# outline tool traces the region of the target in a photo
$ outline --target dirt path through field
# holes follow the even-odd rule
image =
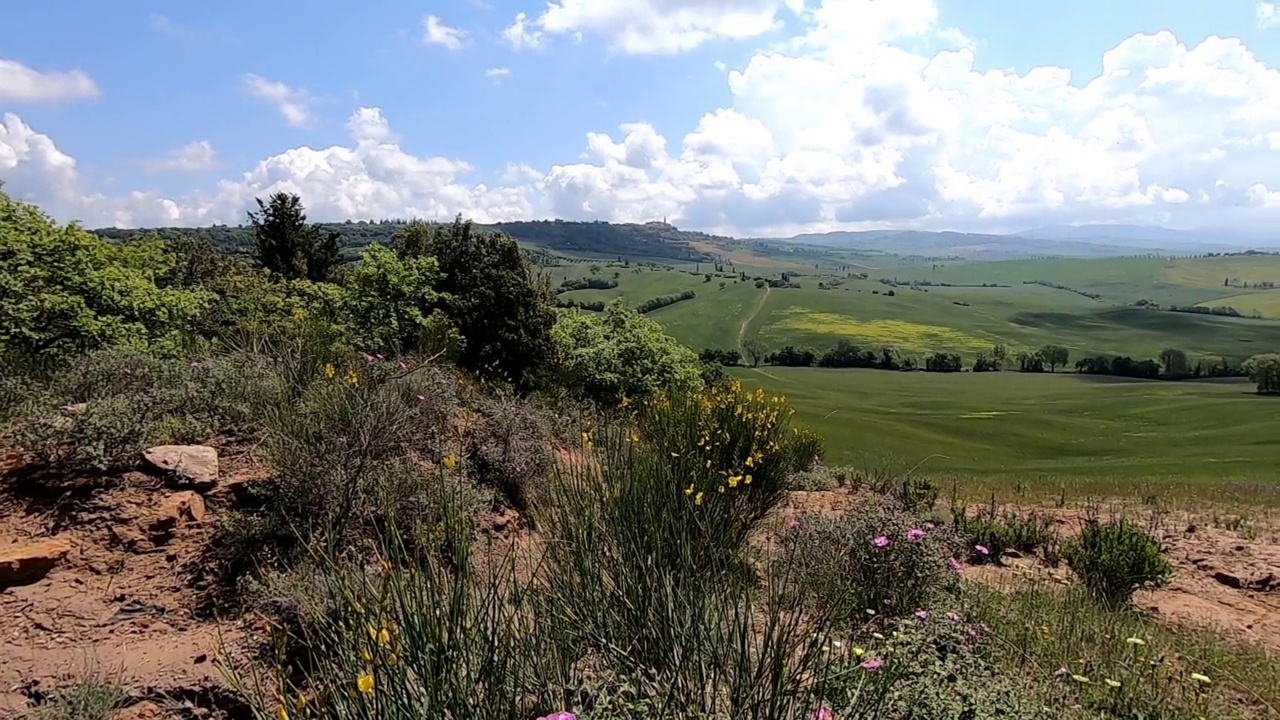
[[[759,313],[770,291],[770,286],[766,284],[764,290],[766,291],[761,295],[753,309],[741,324],[738,339],[738,349],[745,360],[747,355],[744,345],[747,331],[749,325]]]

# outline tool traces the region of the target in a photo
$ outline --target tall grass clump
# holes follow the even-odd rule
[[[1000,508],[994,497],[985,505],[972,514],[958,500],[953,492],[951,503],[952,528],[965,541],[968,560],[980,564],[990,562],[999,564],[1002,556],[1010,550],[1026,553],[1031,553],[1044,546],[1053,544],[1055,537],[1052,527],[1053,519],[1046,514],[1034,511],[1023,514]]]
[[[1272,718],[1280,707],[1280,666],[1273,651],[1259,645],[1222,636],[1220,632],[1168,623],[1140,610],[1101,603],[1086,589],[1045,584],[1010,592],[973,585],[968,600],[974,614],[993,627],[993,657],[1007,673],[1024,677],[1041,689],[1049,703],[1062,710],[1062,717],[1188,720],[1199,718]]]
[[[311,558],[315,574],[308,589],[288,597],[299,622],[274,624],[266,632],[277,649],[273,672],[267,677],[230,676],[232,683],[257,699],[261,717],[328,718],[335,720],[416,720],[429,711],[431,717],[525,720],[577,701],[568,658],[561,652],[570,646],[557,638],[562,629],[535,609],[533,586],[518,580],[514,556],[504,555],[482,564],[473,556],[472,531],[465,497],[455,495],[442,474],[435,500],[443,513],[433,525],[441,540],[439,550],[408,547],[399,538],[421,534],[411,528],[396,528],[385,535],[366,557],[335,556],[324,550]],[[297,666],[291,648],[312,648],[304,666]]]
[[[610,482],[622,490],[627,511],[638,513],[628,520],[655,550],[670,546],[650,528],[646,516],[661,515],[665,521],[698,534],[696,545],[708,563],[731,561],[763,519],[787,496],[790,476],[810,469],[823,451],[821,439],[809,430],[789,423],[792,412],[781,395],[768,396],[763,389],[746,392],[736,380],[701,391],[660,398],[640,408],[623,444],[614,448],[638,451],[655,469],[629,477],[613,477]]]
[[[585,433],[579,460],[555,474],[534,509],[546,534],[546,613],[570,630],[573,644],[613,677],[640,684],[635,693],[656,716],[783,717],[807,705],[815,688],[799,680],[817,670],[828,622],[819,615],[808,616],[778,589],[785,568],[764,563],[758,588],[755,568],[748,563],[748,536],[783,497],[787,477],[812,463],[820,448],[809,434],[788,428],[786,404],[761,393],[744,393],[737,384],[656,400],[638,411],[634,424],[616,424]]]
[[[1079,534],[1066,543],[1062,551],[1067,563],[1093,595],[1103,601],[1115,605],[1127,603],[1138,589],[1159,587],[1167,583],[1172,575],[1172,566],[1164,555],[1159,541],[1138,525],[1124,518],[1103,522],[1095,518],[1089,518]]]

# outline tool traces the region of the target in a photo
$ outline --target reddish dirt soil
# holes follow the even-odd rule
[[[18,578],[22,585],[0,588],[0,718],[18,717],[29,704],[92,671],[122,683],[137,703],[135,716],[156,718],[227,717],[223,708],[213,707],[227,697],[218,658],[241,637],[237,623],[217,622],[197,609],[204,596],[199,560],[210,535],[212,519],[228,506],[234,486],[252,474],[245,468],[223,468],[223,485],[202,496],[168,487],[160,479],[135,471],[114,478],[21,482],[12,461],[6,474],[0,464],[0,566],[52,537],[67,552],[44,566],[24,565],[35,573]]]

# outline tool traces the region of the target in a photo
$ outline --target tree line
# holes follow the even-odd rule
[[[758,338],[752,338],[743,345],[753,367],[761,364],[782,367],[856,368],[901,371],[917,371],[943,373],[1016,371],[1027,373],[1054,373],[1060,368],[1074,367],[1075,373],[1170,381],[1213,378],[1250,377],[1258,383],[1258,392],[1265,394],[1280,393],[1280,354],[1257,355],[1245,361],[1232,361],[1226,358],[1192,362],[1184,350],[1173,348],[1162,350],[1157,359],[1137,359],[1127,356],[1096,356],[1081,358],[1070,367],[1071,351],[1061,345],[1048,344],[1036,350],[1013,353],[1002,343],[977,354],[969,368],[965,367],[963,358],[959,353],[937,351],[927,354],[921,362],[903,355],[895,348],[863,349],[844,338],[826,350],[787,345],[769,352]],[[739,351],[704,348],[699,357],[703,362],[729,366],[741,365],[743,358]]]

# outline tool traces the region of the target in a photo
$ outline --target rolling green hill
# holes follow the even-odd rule
[[[703,247],[727,239],[696,232],[683,231],[665,223],[617,224],[598,222],[572,222],[556,220],[501,223],[479,227],[505,232],[526,246],[544,248],[563,253],[610,259],[623,256],[695,262],[712,260],[711,256],[692,244],[697,242]],[[135,229],[108,228],[95,230],[100,236],[121,240],[144,236],[156,236],[166,239],[193,237],[202,239],[227,252],[241,252],[252,245],[252,229],[245,226],[216,225],[212,227]],[[387,220],[375,222],[318,223],[322,230],[340,233],[340,245],[349,257],[354,257],[360,249],[374,242],[389,244],[395,232],[405,225],[404,221]]]
[[[1060,490],[1059,480],[1070,494],[1097,492],[1148,480],[1190,486],[1206,495],[1225,490],[1259,492],[1250,501],[1280,503],[1280,489],[1273,484],[1273,469],[1280,465],[1280,445],[1274,442],[1275,399],[1255,396],[1250,383],[1239,381],[1157,382],[1068,374],[979,373],[945,374],[773,367],[734,371],[747,384],[785,393],[797,409],[797,419],[826,437],[829,463],[865,464],[890,455],[908,468],[923,461],[923,473],[939,477],[987,478],[1008,488],[1011,481],[1028,484],[1049,495]]]
[[[931,287],[920,290],[898,288],[888,297],[889,286],[870,281],[848,281],[830,290],[817,289],[818,278],[805,278],[800,288],[757,289],[752,281],[738,282],[717,276],[705,283],[703,275],[675,270],[603,268],[602,278],[619,272],[617,289],[569,291],[561,297],[578,300],[607,300],[621,296],[634,305],[653,297],[692,288],[698,297],[650,314],[671,334],[690,347],[738,348],[741,337],[758,336],[773,348],[789,344],[824,348],[843,338],[866,347],[894,346],[905,354],[919,357],[934,351],[958,352],[970,358],[1000,342],[1017,351],[1054,343],[1071,348],[1073,358],[1097,354],[1154,357],[1165,347],[1181,348],[1194,357],[1243,357],[1280,348],[1280,321],[1219,317],[1110,305],[1069,292],[1037,285],[1020,285],[1004,288]]]

